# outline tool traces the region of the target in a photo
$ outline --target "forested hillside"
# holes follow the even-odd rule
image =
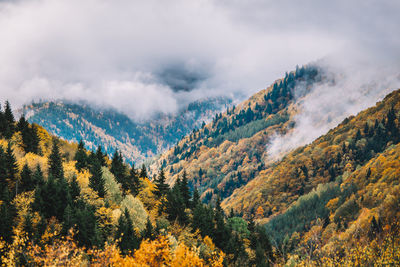
[[[215,201],[217,197],[225,198],[231,195],[234,190],[245,184],[257,176],[259,172],[265,168],[266,156],[266,146],[271,138],[277,131],[284,132],[290,129],[294,124],[293,117],[298,113],[297,106],[298,100],[307,94],[313,85],[320,83],[327,83],[331,82],[326,73],[317,66],[309,65],[286,74],[284,78],[276,81],[270,87],[255,94],[248,100],[235,107],[229,108],[226,112],[217,114],[211,123],[202,125],[202,127],[181,140],[175,147],[160,157],[151,167],[153,171],[157,171],[160,167],[165,167],[169,183],[173,183],[185,170],[193,179],[188,181],[191,188],[196,187],[201,193],[203,200],[207,202],[211,200]]]
[[[273,252],[267,237],[265,228],[247,222],[239,217],[225,215],[219,201],[213,206],[202,205],[198,191],[190,191],[187,177],[178,180],[172,188],[166,183],[164,171],[160,170],[153,182],[148,179],[146,167],[138,168],[124,164],[121,152],[116,151],[111,160],[99,148],[94,152],[86,151],[82,141],[78,144],[60,140],[36,124],[28,124],[23,116],[16,123],[8,101],[4,111],[0,111],[0,219],[0,260],[2,264],[10,266],[48,266],[61,265],[80,266],[84,265],[103,266],[218,266],[240,264],[261,264],[274,261]]]
[[[216,97],[204,99],[190,103],[176,114],[159,114],[153,118],[144,120],[140,122],[134,121],[127,116],[113,109],[95,108],[87,104],[62,101],[35,103],[24,106],[22,111],[26,116],[29,122],[39,124],[46,128],[49,132],[69,141],[77,142],[82,139],[86,148],[94,151],[98,146],[102,146],[103,151],[110,156],[118,149],[122,154],[125,160],[130,163],[143,161],[151,158],[172,146],[184,136],[191,132],[195,127],[200,127],[203,121],[209,121],[215,113],[219,112],[229,106],[232,100],[226,97]]]

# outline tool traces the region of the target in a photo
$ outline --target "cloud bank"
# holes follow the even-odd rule
[[[398,59],[399,36],[395,34],[400,21],[398,14],[400,10],[398,1],[319,1],[315,0],[297,1],[261,1],[173,0],[169,1],[153,0],[144,1],[128,0],[20,0],[0,2],[0,91],[3,99],[9,99],[16,106],[42,99],[57,99],[82,100],[98,105],[116,108],[135,119],[148,117],[156,112],[174,112],[189,101],[212,95],[247,96],[267,86],[286,71],[294,69],[297,64],[301,65],[334,53],[346,55],[361,51],[368,51],[369,65],[379,62],[389,62]]]

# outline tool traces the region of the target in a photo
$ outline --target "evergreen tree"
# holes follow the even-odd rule
[[[190,190],[188,184],[187,174],[186,171],[184,171],[180,185],[180,191],[186,208],[190,208],[191,204],[190,199],[191,199],[191,195]]]
[[[11,180],[12,183],[15,183],[15,189],[16,195],[18,192],[18,181],[16,176],[18,171],[18,167],[17,162],[12,149],[11,144],[9,141],[7,148],[6,158],[7,178]]]
[[[147,220],[145,228],[143,232],[142,233],[142,238],[144,239],[148,239],[153,240],[154,236],[154,229],[149,217],[147,217]]]
[[[215,243],[218,247],[222,249],[225,247],[226,243],[230,238],[229,231],[225,223],[224,218],[224,213],[220,205],[220,199],[218,196],[216,203],[214,211],[215,228],[214,233],[214,239]]]
[[[155,183],[155,189],[154,194],[159,198],[160,198],[165,195],[168,191],[169,190],[169,186],[166,182],[166,178],[165,175],[164,170],[165,169],[161,168],[159,173],[154,183]]]
[[[213,232],[214,226],[214,221],[213,223],[214,216],[212,208],[201,204],[197,204],[199,205],[196,205],[193,211],[193,215],[191,224],[192,228],[194,231],[198,229],[203,237],[207,236],[212,237],[213,237],[214,231]]]
[[[14,223],[14,216],[16,215],[16,211],[14,206],[12,205],[11,200],[10,194],[8,189],[6,186],[1,193],[0,199],[2,200],[2,204],[0,206],[0,237],[5,241],[9,243],[13,240],[12,239],[13,234],[12,230]]]
[[[88,204],[83,201],[80,201],[73,211],[73,225],[76,225],[77,231],[75,238],[78,242],[80,246],[90,247],[97,246],[101,245],[102,243],[100,232],[98,228],[97,218],[95,215],[95,208]]]
[[[99,145],[96,151],[96,157],[99,162],[101,166],[106,166],[105,154],[103,153],[101,145]]]
[[[117,149],[114,154],[112,159],[110,171],[113,173],[117,181],[117,182],[121,184],[123,189],[126,190],[129,188],[128,181],[126,173],[126,168],[123,162],[123,159],[121,154]]]
[[[138,174],[136,170],[134,165],[133,164],[131,170],[130,168],[129,179],[129,186],[131,193],[133,196],[137,196],[139,193],[142,187],[142,183],[141,182]]]
[[[192,196],[191,206],[193,210],[195,209],[197,205],[201,204],[200,194],[199,193],[196,187],[193,192],[193,198]]]
[[[127,209],[125,209],[124,213],[121,215],[118,221],[117,229],[116,234],[116,238],[120,239],[118,243],[122,253],[127,254],[131,251],[136,250],[139,246],[139,241],[133,229],[133,224],[129,213]]]
[[[77,177],[74,175],[70,183],[69,184],[69,189],[70,195],[72,200],[74,200],[78,197],[80,196],[80,187],[77,180]]]
[[[48,168],[49,175],[57,179],[59,178],[63,178],[64,177],[64,173],[62,163],[62,159],[60,153],[57,139],[54,138],[53,141],[52,149],[51,153],[49,157],[49,170]]]
[[[8,176],[7,157],[1,145],[0,147],[0,192],[1,194],[4,190],[4,189],[8,188],[8,181],[7,183]]]
[[[73,159],[76,160],[75,166],[78,171],[82,171],[82,169],[87,168],[88,164],[88,158],[85,151],[84,144],[82,140],[81,139],[78,145],[78,148]]]
[[[142,178],[148,177],[146,167],[143,163],[141,168],[140,175],[138,175]]]
[[[33,178],[35,186],[43,186],[45,182],[44,180],[43,173],[39,164],[37,164],[36,169],[33,175]]]
[[[103,177],[102,176],[102,168],[99,161],[97,160],[95,160],[91,169],[91,176],[89,179],[89,187],[93,189],[93,190],[97,192],[99,197],[104,198],[106,192],[105,189],[105,182]]]
[[[11,109],[10,103],[7,101],[6,100],[5,106],[4,117],[6,125],[5,124],[4,136],[5,138],[10,139],[14,133],[15,131],[15,119]]]
[[[178,179],[176,183],[172,189],[168,191],[167,196],[166,208],[165,209],[167,214],[170,221],[174,221],[176,220],[181,224],[185,224],[188,222],[188,218],[186,213],[185,210],[185,202],[182,195],[181,188],[181,182],[179,178]]]
[[[30,169],[29,168],[27,163],[25,163],[21,172],[21,191],[30,191],[34,189],[35,185],[32,173]]]

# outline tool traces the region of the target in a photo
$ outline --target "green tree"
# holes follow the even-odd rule
[[[7,100],[5,103],[5,108],[4,115],[5,123],[4,136],[8,139],[10,139],[14,133],[15,131],[15,119],[9,102]]]
[[[161,168],[159,173],[157,177],[154,182],[155,184],[155,189],[154,194],[159,198],[165,196],[169,189],[169,185],[166,183],[166,179],[164,170],[165,169]]]
[[[180,183],[180,191],[186,208],[190,208],[191,206],[191,200],[190,202],[191,196],[190,190],[189,188],[187,175],[186,171],[184,171],[181,182]]]
[[[32,172],[29,168],[27,163],[24,164],[26,165],[24,165],[20,175],[21,177],[21,191],[30,191],[34,189],[35,185],[33,178]]]
[[[82,171],[82,169],[87,168],[88,164],[88,158],[85,150],[83,141],[81,139],[78,145],[78,148],[73,159],[76,160],[75,166],[78,171]]]
[[[116,236],[117,240],[119,237],[119,241],[118,244],[122,252],[122,253],[127,254],[135,249],[139,248],[139,241],[133,228],[133,224],[128,210],[126,208],[124,212],[119,218],[117,227]]]
[[[133,164],[131,170],[130,168],[129,179],[129,186],[131,193],[133,196],[137,196],[139,193],[142,187],[142,183],[141,182],[138,174],[136,170],[134,165]]]
[[[102,171],[100,163],[98,160],[95,160],[91,169],[91,176],[89,179],[89,187],[93,189],[93,190],[97,192],[99,197],[104,198],[106,192],[105,187],[105,182],[103,177],[102,176]]]
[[[54,138],[53,141],[51,153],[49,157],[49,170],[48,168],[49,175],[57,179],[59,178],[63,178],[64,177],[64,173],[62,164],[62,160],[61,156],[57,139]]]
[[[128,190],[129,186],[128,182],[128,178],[126,174],[126,167],[123,161],[123,159],[121,154],[117,149],[114,154],[112,159],[110,171],[113,173],[117,181],[117,182],[121,184],[124,190]]]

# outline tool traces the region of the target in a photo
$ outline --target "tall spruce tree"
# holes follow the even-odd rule
[[[121,184],[124,190],[126,190],[129,188],[127,176],[126,171],[127,173],[126,167],[123,161],[123,159],[121,154],[117,149],[114,154],[112,159],[110,171],[113,173],[117,181],[117,182]]]
[[[155,185],[155,189],[154,194],[159,198],[163,197],[167,193],[169,189],[169,185],[166,183],[166,179],[164,170],[165,169],[161,168],[159,173],[155,181],[154,180]]]
[[[10,139],[14,133],[15,131],[15,119],[9,102],[7,100],[5,103],[4,119],[5,119],[6,126],[5,124],[4,136],[8,139]]]
[[[104,198],[105,194],[106,194],[105,185],[105,181],[103,177],[102,176],[102,167],[99,161],[98,160],[94,160],[91,170],[91,176],[89,179],[89,187],[93,189],[93,190],[97,192],[99,197]]]
[[[142,178],[148,177],[147,172],[147,170],[145,164],[144,165],[143,163],[141,168],[140,175],[138,175]]]
[[[85,150],[83,141],[81,139],[78,145],[78,148],[73,159],[76,160],[75,166],[78,171],[81,171],[88,166],[88,158]]]
[[[105,156],[107,156],[103,153],[101,145],[100,144],[97,148],[96,153],[96,157],[99,162],[101,166],[105,166],[107,165],[106,163]]]
[[[186,171],[184,171],[181,182],[180,183],[180,191],[186,208],[190,208],[191,206],[191,201],[190,203],[191,195],[190,190],[189,188],[187,175]]]
[[[138,248],[139,246],[139,242],[138,237],[137,237],[133,228],[133,224],[128,210],[126,208],[124,212],[119,218],[117,227],[116,236],[117,240],[119,237],[119,241],[118,244],[123,254],[127,254],[132,251]]]
[[[130,170],[129,177],[128,182],[129,180],[129,188],[133,196],[137,196],[139,193],[142,187],[142,184],[140,180],[139,175],[136,169],[135,168],[134,164],[132,164],[132,168]]]
[[[53,141],[51,153],[49,157],[49,167],[48,172],[49,170],[49,176],[51,176],[57,179],[59,178],[63,178],[64,177],[64,173],[62,163],[62,159],[60,154],[59,147],[57,139],[54,138]]]
[[[18,194],[18,181],[17,177],[18,167],[16,159],[14,155],[13,150],[11,146],[11,144],[9,141],[7,148],[6,158],[7,178],[14,184],[15,188],[15,193]]]
[[[21,191],[30,191],[34,189],[35,187],[35,183],[33,177],[32,171],[29,168],[28,164],[26,162],[25,165],[24,165],[20,175],[21,179]]]

